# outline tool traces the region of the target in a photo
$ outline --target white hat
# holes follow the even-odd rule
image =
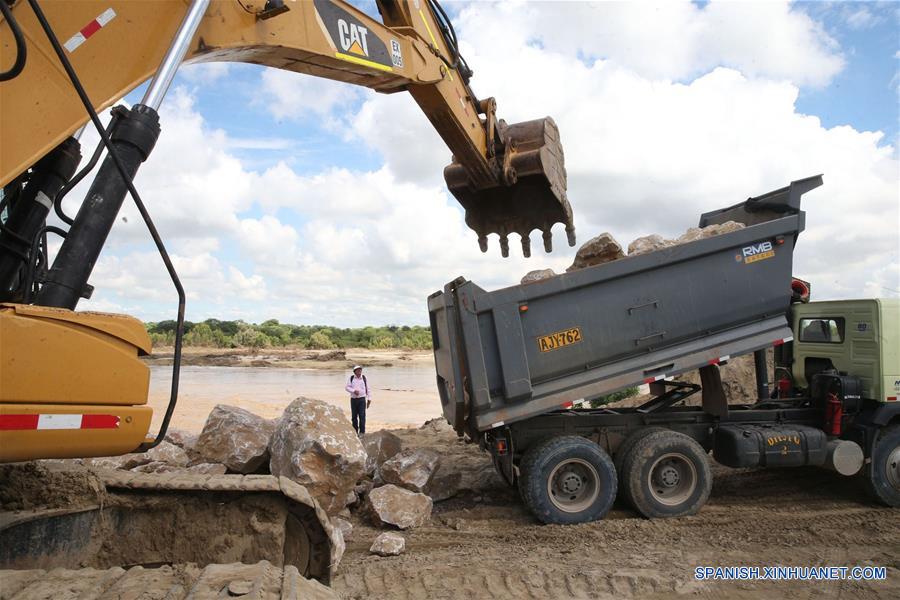
[[[364,368],[360,365],[357,365],[353,367],[352,371],[354,372],[358,369],[362,370],[360,369]]]

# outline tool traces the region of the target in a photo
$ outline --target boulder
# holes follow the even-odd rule
[[[423,492],[428,486],[440,463],[440,456],[436,451],[426,448],[407,448],[382,464],[380,470],[381,478],[385,483],[392,484],[417,492]]]
[[[345,519],[346,518],[335,517],[332,521],[333,526],[341,531],[344,541],[349,540],[352,533],[353,527],[349,520]]]
[[[107,457],[101,457],[86,459],[85,464],[93,468],[100,469],[107,469],[130,470],[134,468],[151,462],[144,452],[144,454],[128,454],[119,456]]]
[[[227,471],[226,465],[215,463],[198,463],[187,468],[188,471],[200,474],[219,475],[224,475]]]
[[[362,439],[365,450],[367,454],[366,467],[366,473],[372,475],[386,461],[401,451],[402,447],[402,443],[399,437],[387,431],[381,430],[375,432],[364,434]]]
[[[431,498],[423,494],[409,491],[394,485],[389,484],[372,490],[367,499],[367,508],[371,519],[377,526],[392,525],[401,529],[420,526],[430,519],[433,505]]]
[[[338,408],[319,400],[302,397],[292,402],[277,421],[270,443],[270,470],[273,475],[287,477],[306,487],[328,514],[335,515],[344,508],[357,482],[364,474],[367,454],[345,414]]]
[[[356,493],[357,497],[361,499],[368,495],[375,486],[375,481],[368,479],[363,479],[355,486],[353,491]]]
[[[188,431],[176,428],[169,428],[166,433],[165,437],[165,441],[169,442],[187,451],[195,447],[199,436]]]
[[[628,247],[628,256],[633,256],[652,252],[673,245],[673,240],[668,240],[657,234],[653,234],[646,236],[640,237],[631,242]]]
[[[448,423],[446,419],[442,417],[436,417],[425,422],[419,429],[432,433],[448,433],[453,432],[452,426]]]
[[[445,474],[439,471],[432,479],[424,492],[435,502],[439,502],[450,499],[459,493],[462,482],[462,474],[459,472],[450,472]]]
[[[177,467],[184,467],[188,465],[189,461],[189,457],[185,450],[167,441],[163,441],[156,446],[145,453],[150,462],[162,462]]]
[[[383,557],[390,556],[397,556],[405,551],[405,538],[397,533],[391,532],[385,532],[377,536],[370,548],[370,552]]]
[[[229,470],[246,474],[258,472],[265,464],[268,458],[268,446],[275,424],[244,409],[225,405],[217,405],[209,415],[195,447],[204,462],[224,464]]]
[[[746,226],[744,224],[731,221],[724,222],[726,223],[709,225],[703,228],[691,228],[675,240],[673,244],[682,244],[742,229]]]
[[[568,272],[617,260],[625,256],[619,243],[607,231],[593,238],[580,247],[576,254],[573,264],[566,270]]]
[[[722,224],[715,224],[702,228],[691,228],[676,239],[667,239],[657,234],[653,234],[635,239],[628,247],[628,255],[632,256],[649,253],[661,249],[687,243],[742,229],[746,226],[733,221],[728,221]]]
[[[85,464],[94,468],[105,469],[134,470],[139,467],[153,463],[158,463],[139,472],[160,472],[161,464],[176,468],[186,467],[189,462],[189,457],[185,451],[171,443],[163,440],[159,445],[144,453],[135,453],[119,456],[95,458],[86,460]]]
[[[521,284],[525,284],[537,282],[554,276],[557,274],[551,269],[541,269],[539,270],[534,270],[530,271],[523,276],[521,280]]]

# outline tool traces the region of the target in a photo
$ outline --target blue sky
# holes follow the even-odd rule
[[[896,144],[900,122],[898,111],[898,71],[900,43],[900,5],[895,2],[801,2],[795,6],[821,21],[825,29],[840,45],[848,64],[826,88],[802,90],[797,103],[798,111],[819,116],[824,126],[850,125],[857,129],[884,132],[888,143]]]
[[[721,3],[687,4],[487,3],[453,3],[449,7],[474,74],[475,93],[497,97],[500,115],[512,121],[552,114],[561,127],[580,242],[608,230],[625,246],[634,237],[655,233],[674,237],[695,223],[698,214],[824,171],[827,185],[811,199],[809,227],[797,256],[797,274],[815,280],[824,297],[887,295],[900,288],[897,245],[898,11],[894,3]],[[526,270],[548,267],[564,271],[574,253],[558,239],[555,254],[500,260],[494,240],[490,254],[480,254],[440,176],[450,154],[412,101],[404,94],[385,96],[339,84],[250,65],[187,65],[179,74],[163,108],[163,141],[137,179],[189,289],[188,318],[235,318],[343,325],[427,323],[424,297],[461,273],[489,289],[515,283]],[[83,308],[127,311],[150,321],[171,317],[173,304],[165,279],[135,219],[125,210],[129,222],[117,226],[92,280],[98,292]],[[140,87],[125,100],[139,102]]]

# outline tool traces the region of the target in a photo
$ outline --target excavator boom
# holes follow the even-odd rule
[[[426,0],[378,0],[383,24],[341,0],[309,0],[278,2],[280,12],[263,0],[212,0],[205,10],[184,58],[185,62],[233,61],[258,64],[367,87],[383,93],[409,92],[453,154],[453,163],[444,171],[448,187],[466,210],[466,223],[477,232],[484,250],[488,233],[499,233],[504,249],[508,233],[520,233],[528,255],[527,234],[538,228],[548,241],[552,224],[563,223],[574,245],[572,213],[566,197],[566,179],[557,127],[550,118],[509,126],[497,117],[494,99],[477,100],[468,84],[469,72],[455,45],[455,32],[437,2]],[[104,109],[153,76],[190,5],[182,0],[81,0],[76,3],[61,0],[44,0],[40,5],[58,36],[95,109]],[[0,184],[6,185],[84,125],[89,117],[26,0],[19,0],[12,8],[13,19],[21,29],[29,49],[25,68],[17,77],[0,85],[0,119],[4,131],[0,144]],[[0,45],[4,57],[17,55],[12,27],[0,22]]]

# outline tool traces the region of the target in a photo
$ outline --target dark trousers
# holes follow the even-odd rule
[[[366,403],[367,401],[365,397],[357,398],[350,398],[351,404],[352,425],[358,434],[365,434],[366,412]]]

